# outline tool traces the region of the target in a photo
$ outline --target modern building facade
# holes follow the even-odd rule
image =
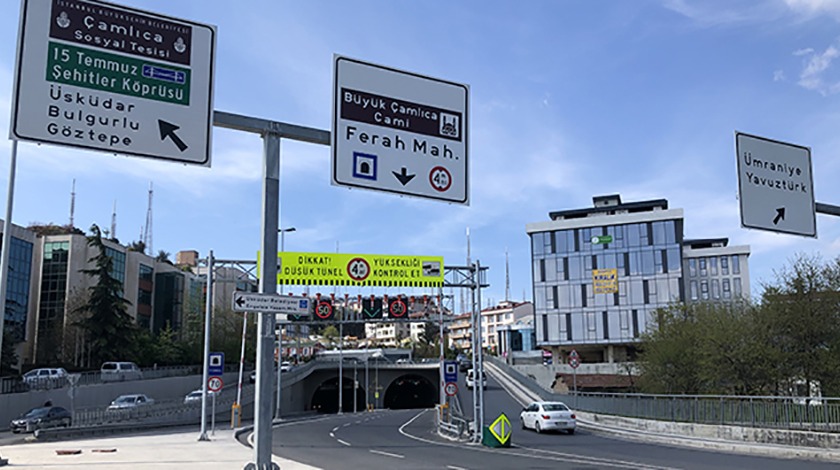
[[[551,351],[555,364],[565,362],[570,351],[575,348],[584,363],[621,362],[635,357],[635,347],[642,335],[654,327],[654,311],[673,303],[686,301],[686,269],[702,260],[727,255],[729,265],[736,254],[740,273],[747,273],[748,247],[708,247],[704,244],[686,247],[688,254],[684,254],[684,221],[682,209],[671,209],[665,199],[623,203],[619,195],[593,197],[592,208],[550,212],[550,221],[527,224],[526,231],[531,239],[535,338],[538,347]],[[741,290],[748,293],[742,279]]]
[[[728,246],[728,238],[718,238],[714,239],[695,239],[683,241],[683,268],[686,290],[686,302],[717,301],[731,301],[736,299],[749,297],[750,289],[750,282],[748,258],[750,253],[749,245]]]
[[[26,341],[34,327],[29,317],[36,291],[34,281],[38,275],[35,254],[36,234],[17,225],[11,224],[9,264],[6,274],[7,282],[6,301],[3,332],[5,341],[16,345],[16,353],[20,361],[27,358]],[[2,250],[2,235],[5,224],[0,219],[0,250]]]
[[[509,326],[525,318],[533,317],[534,311],[532,302],[517,302],[506,300],[495,306],[481,310],[482,344],[483,348],[493,354],[499,354],[499,332],[505,329]]]

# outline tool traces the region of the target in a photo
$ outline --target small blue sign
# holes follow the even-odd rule
[[[453,383],[457,382],[458,370],[457,361],[444,361],[444,383]]]
[[[308,311],[309,305],[309,299],[303,299],[299,301],[299,308],[303,310],[303,309],[307,309]]]
[[[213,352],[209,354],[208,369],[208,376],[222,376],[224,369],[224,352]]]
[[[353,177],[377,181],[377,155],[358,152],[353,152]]]

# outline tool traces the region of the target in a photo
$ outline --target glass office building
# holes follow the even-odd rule
[[[574,348],[587,363],[618,362],[635,358],[635,345],[643,333],[653,327],[655,310],[684,299],[682,244],[683,240],[683,213],[681,209],[669,209],[665,199],[622,204],[619,195],[594,197],[592,208],[552,212],[549,221],[528,224],[526,230],[531,239],[533,290],[535,309],[535,335],[537,346],[551,351],[556,360],[564,358]]]

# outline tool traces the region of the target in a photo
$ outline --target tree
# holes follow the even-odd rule
[[[330,324],[324,328],[322,335],[328,342],[332,343],[339,337],[339,332],[335,325]]]
[[[776,283],[765,285],[762,297],[763,310],[772,331],[771,344],[780,351],[783,380],[789,382],[787,389],[794,381],[803,380],[807,383],[818,380],[823,388],[823,394],[840,393],[840,301],[840,257],[826,264],[819,256],[807,256],[800,253],[786,266],[776,272]]]
[[[81,270],[83,274],[96,279],[95,284],[88,288],[89,297],[86,302],[75,310],[84,316],[79,325],[86,331],[89,343],[91,363],[95,364],[124,357],[127,351],[132,351],[135,328],[127,312],[130,302],[122,296],[123,288],[120,281],[111,276],[113,260],[106,252],[99,227],[94,224],[90,229],[91,235],[87,237],[87,245],[99,252],[88,260],[93,263],[94,267]]]
[[[16,349],[16,344],[17,338],[15,338],[14,332],[9,329],[5,329],[3,334],[2,353],[2,362],[0,362],[0,376],[5,376],[14,374],[16,372],[14,368],[18,361],[18,357]]]
[[[135,241],[128,245],[127,250],[137,252],[144,253],[146,249],[146,244],[142,241]]]
[[[159,262],[165,262],[163,263],[173,264],[170,258],[170,253],[165,251],[166,250],[159,250],[158,254],[156,255],[155,260]]]

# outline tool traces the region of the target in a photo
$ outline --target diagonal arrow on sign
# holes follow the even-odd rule
[[[175,132],[181,127],[160,119],[158,121],[161,141],[162,141],[169,137],[182,153],[184,151],[189,147],[180,138]]]

